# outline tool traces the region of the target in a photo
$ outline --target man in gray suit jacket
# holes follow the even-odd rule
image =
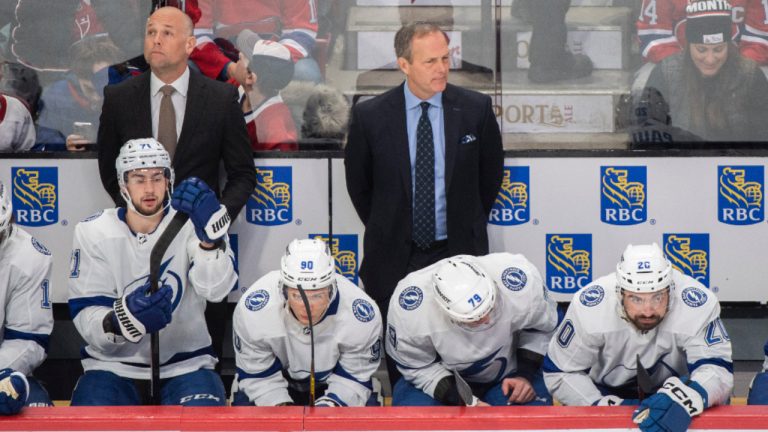
[[[169,84],[175,89],[170,96],[175,112],[177,143],[171,150],[168,143],[161,141],[171,154],[177,182],[192,176],[201,177],[220,197],[233,220],[245,204],[256,183],[252,153],[241,110],[237,102],[237,91],[233,86],[212,80],[190,69],[186,63],[195,45],[192,22],[186,14],[173,6],[157,9],[148,19],[144,42],[144,56],[151,70],[117,85],[106,87],[98,135],[99,165],[102,183],[117,205],[123,205],[115,172],[115,160],[122,145],[130,139],[150,137],[158,138],[160,104],[163,96],[160,88]],[[227,180],[223,192],[219,186],[219,172],[220,160],[226,169]]]
[[[354,107],[345,154],[347,188],[356,211],[365,225],[364,254],[360,275],[368,294],[373,296],[386,319],[390,296],[397,283],[409,273],[456,254],[484,255],[488,253],[487,218],[502,182],[503,152],[500,131],[488,96],[447,84],[449,60],[448,37],[436,24],[419,22],[403,26],[394,38],[399,67],[407,77],[405,83]]]

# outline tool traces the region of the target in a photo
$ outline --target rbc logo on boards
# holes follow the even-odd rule
[[[257,183],[255,188],[246,204],[246,219],[249,223],[266,226],[273,226],[286,224],[292,221],[292,167],[256,167],[256,173]]]
[[[749,225],[758,223],[763,221],[765,217],[764,210],[764,166],[718,166],[718,220],[723,223],[733,225]]]
[[[524,224],[530,220],[529,167],[504,167],[503,179],[500,191],[495,201],[490,213],[489,223],[496,225],[508,226]]]
[[[329,243],[329,236],[326,234],[309,234],[309,239],[320,239],[329,244],[329,248],[332,256],[334,257],[336,273],[342,275],[352,282],[357,285],[358,281],[358,235],[354,234],[334,234],[333,241]]]
[[[37,227],[51,225],[58,221],[58,167],[12,167],[13,196],[12,201],[16,223],[24,226]]]
[[[695,234],[665,233],[663,237],[664,251],[674,267],[683,273],[694,278],[709,288],[709,269],[710,265],[709,234]]]
[[[589,284],[592,278],[591,256],[592,252],[592,234],[546,234],[546,269],[547,285],[551,291],[561,293],[573,293]]]
[[[601,222],[613,225],[634,225],[647,221],[647,199],[646,195],[647,185],[647,174],[645,166],[602,166],[601,171]]]

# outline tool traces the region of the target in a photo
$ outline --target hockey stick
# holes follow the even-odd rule
[[[296,284],[308,317],[308,326],[310,338],[310,377],[309,406],[313,408],[316,396],[315,391],[315,346],[314,342],[313,319],[308,299],[304,290],[299,284]]]
[[[456,382],[457,388],[458,393],[461,399],[465,406],[473,406],[474,396],[472,390],[468,384],[461,376],[457,370],[453,370],[453,374]]]
[[[636,358],[637,377],[638,395],[639,400],[641,401],[654,392],[653,389],[653,385],[651,377],[648,371],[644,367],[641,362],[639,353]]]
[[[641,402],[649,395],[653,393],[653,386],[651,377],[648,371],[644,367],[641,362],[639,353],[636,358],[637,377],[638,395],[639,401]],[[637,424],[640,424],[647,418],[650,413],[650,409],[647,408],[636,416],[633,421]]]
[[[186,213],[177,212],[157,241],[153,247],[150,254],[150,271],[149,275],[150,283],[150,292],[154,293],[158,291],[159,287],[160,270],[162,263],[163,256],[175,237],[187,221],[189,217]],[[150,363],[151,369],[150,399],[152,404],[160,405],[160,372],[159,349],[159,332],[153,332],[151,335],[151,359]]]

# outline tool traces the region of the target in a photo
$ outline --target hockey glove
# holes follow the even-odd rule
[[[128,341],[138,343],[145,334],[157,331],[165,327],[171,322],[172,314],[172,288],[168,285],[164,285],[156,292],[148,295],[149,287],[149,281],[146,284],[130,293],[115,301],[113,306],[116,323],[114,323]]]
[[[768,405],[768,372],[759,372],[753,379],[750,385],[747,402],[748,405]]]
[[[221,204],[215,194],[204,181],[196,177],[191,177],[181,182],[175,189],[172,196],[172,207],[177,211],[188,214],[194,226],[197,237],[203,242],[214,243],[225,235],[230,225],[230,217],[225,206]]]
[[[623,399],[617,396],[613,395],[607,395],[598,400],[591,405],[596,406],[637,406],[639,403],[638,399]]]
[[[13,415],[19,413],[26,402],[29,391],[29,385],[27,380],[23,373],[13,371],[12,369],[7,368],[0,370],[0,415]]]
[[[707,405],[707,392],[698,384],[687,379],[685,384],[678,377],[672,377],[667,379],[661,389],[657,393],[642,401],[639,408],[633,414],[633,420],[643,432],[654,432],[658,431],[669,432],[686,431],[690,425],[692,416],[701,414]]]

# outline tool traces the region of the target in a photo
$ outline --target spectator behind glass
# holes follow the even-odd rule
[[[4,94],[0,91],[0,152],[14,152],[30,150],[35,145],[36,135],[34,125],[30,112],[22,101],[12,96]]]
[[[672,125],[686,130],[708,141],[730,142],[737,141],[757,142],[765,140],[768,134],[768,80],[755,62],[740,55],[731,38],[731,6],[726,0],[694,1],[687,7],[686,44],[684,51],[667,57],[652,70],[644,87],[653,87],[659,90],[669,103]]]
[[[349,117],[349,103],[340,91],[334,88],[322,84],[316,86],[306,102],[301,129],[301,138],[315,139],[336,140],[343,141],[347,136]]]
[[[37,123],[42,106],[41,95],[42,91],[36,71],[19,63],[4,62],[0,64],[0,93],[9,96],[15,97],[24,103],[31,115],[33,122]],[[30,150],[37,151],[46,150],[45,143],[54,140],[61,140],[63,139],[58,131],[53,130],[36,125],[35,129],[36,133],[36,143]]]
[[[265,150],[279,150],[286,151],[297,150],[297,132],[291,113],[281,97],[280,92],[293,78],[294,66],[289,50],[283,44],[258,38],[254,41],[241,40],[240,48],[242,53],[252,52],[249,63],[238,62],[238,65],[248,66],[251,72],[243,85],[245,92],[242,104],[246,125],[251,142],[251,147],[254,151]]]
[[[302,81],[322,82],[322,76],[317,62],[311,55],[315,45],[318,27],[316,2],[305,0],[260,0],[256,2],[240,0],[198,0],[201,16],[200,20],[195,25],[195,33],[199,37],[206,33],[233,41],[241,34],[251,36],[258,35],[262,38],[277,41],[285,46],[290,52],[296,67],[294,79]],[[193,61],[197,63],[201,60],[192,56]]]
[[[71,65],[70,70],[64,79],[55,82],[43,91],[42,97],[45,107],[41,114],[39,122],[41,126],[59,131],[66,140],[49,144],[58,145],[55,150],[64,150],[63,144],[66,144],[66,149],[72,151],[83,151],[87,144],[95,143],[95,135],[98,127],[104,88],[108,81],[108,66],[121,59],[121,53],[108,36],[87,37],[73,45],[70,50]]]

